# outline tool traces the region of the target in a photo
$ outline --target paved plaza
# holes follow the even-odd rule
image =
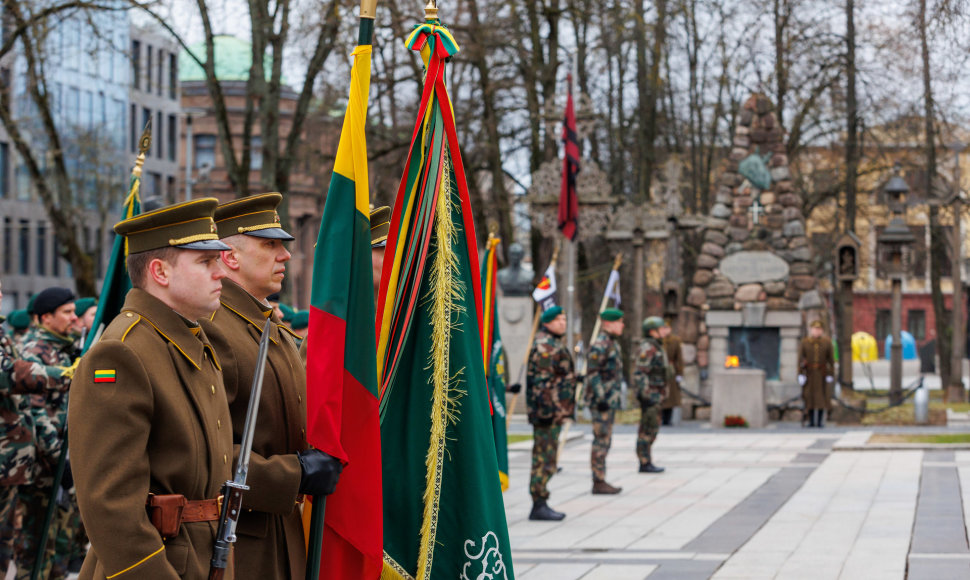
[[[568,514],[563,522],[529,522],[530,501],[528,487],[531,440],[509,445],[511,487],[505,494],[516,577],[523,580],[756,579],[970,579],[970,554],[965,523],[970,515],[970,449],[875,448],[866,444],[870,431],[840,429],[802,429],[790,424],[776,424],[774,428],[756,431],[699,429],[696,425],[662,430],[654,449],[655,462],[668,470],[660,475],[638,474],[635,452],[635,426],[617,426],[607,466],[607,481],[624,489],[618,496],[591,495],[590,455],[591,439],[588,426],[575,427],[559,461],[563,470],[551,481],[551,507]],[[512,432],[528,433],[527,425],[513,425]]]

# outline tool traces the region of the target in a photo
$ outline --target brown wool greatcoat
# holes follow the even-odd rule
[[[684,360],[682,352],[682,343],[680,338],[674,334],[670,334],[663,341],[664,348],[672,373],[667,382],[668,394],[662,404],[662,409],[668,409],[676,407],[681,404],[681,391],[680,386],[676,379],[677,376],[683,376],[684,370]]]
[[[806,410],[817,409],[830,410],[831,393],[830,386],[826,381],[826,376],[834,376],[834,354],[831,340],[823,336],[818,338],[807,337],[802,340],[799,351],[799,371],[808,378],[802,389],[802,394]]]
[[[82,359],[73,379],[69,409],[69,440],[72,468],[81,515],[92,545],[80,573],[81,580],[116,578],[205,580],[208,576],[217,521],[184,523],[177,537],[164,542],[148,519],[145,503],[149,494],[184,494],[188,500],[217,499],[226,480],[231,478],[232,438],[229,410],[218,361],[203,331],[142,289],[130,290],[121,313],[112,321],[97,344]],[[94,382],[95,370],[115,371],[114,382]],[[234,578],[231,565],[224,578]]]
[[[305,576],[306,550],[301,517],[297,502],[302,470],[295,452],[306,449],[306,381],[305,368],[293,336],[274,314],[269,336],[271,340],[260,400],[247,483],[251,488],[244,496],[244,510],[238,523],[235,559],[237,568],[251,578],[263,580],[287,580]],[[228,279],[224,279],[220,309],[202,323],[222,365],[232,420],[234,442],[240,442],[247,412],[263,324],[272,313],[271,307],[261,304],[241,287]]]

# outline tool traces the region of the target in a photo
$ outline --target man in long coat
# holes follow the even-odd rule
[[[100,340],[82,358],[74,376],[68,413],[72,468],[80,511],[91,545],[80,572],[80,580],[115,578],[204,580],[208,577],[219,516],[219,497],[224,483],[232,477],[233,442],[230,416],[219,361],[198,321],[218,308],[224,273],[217,264],[220,249],[229,249],[219,241],[212,215],[218,200],[203,198],[137,215],[115,225],[115,232],[127,238],[129,252],[127,267],[133,284],[121,312],[106,328]],[[224,579],[234,579],[231,562]],[[175,507],[184,501],[184,511]]]
[[[834,380],[834,355],[831,340],[824,336],[823,322],[816,320],[810,326],[810,336],[802,340],[799,351],[799,381],[802,385],[802,393],[805,411],[808,415],[809,420],[808,427],[824,427],[825,415],[830,411],[830,403],[832,394],[830,390]]]
[[[661,330],[662,342],[671,371],[667,384],[667,395],[661,406],[662,425],[671,425],[673,409],[681,405],[681,390],[680,385],[683,380],[684,366],[684,360],[682,352],[682,341],[678,336],[672,333],[672,329],[669,322],[665,322]]]
[[[318,450],[308,448],[306,437],[306,371],[299,353],[298,338],[278,318],[266,297],[280,291],[290,255],[283,243],[294,238],[282,229],[276,209],[283,197],[277,192],[240,198],[220,205],[214,212],[220,239],[232,249],[221,252],[220,265],[226,274],[218,311],[201,322],[221,362],[231,415],[234,441],[238,444],[242,436],[258,354],[261,331],[268,318],[271,322],[269,347],[247,483],[250,487],[243,500],[244,511],[238,523],[235,562],[240,574],[263,580],[285,580],[305,577],[306,549],[300,509],[304,493],[332,494],[342,467],[339,461]]]

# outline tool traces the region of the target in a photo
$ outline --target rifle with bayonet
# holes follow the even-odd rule
[[[225,482],[222,493],[223,500],[221,507],[219,523],[210,566],[209,580],[222,580],[227,566],[232,543],[236,541],[235,533],[242,506],[243,493],[250,488],[246,485],[260,397],[267,360],[270,335],[271,320],[267,320],[262,332],[244,428],[243,430],[234,478]]]

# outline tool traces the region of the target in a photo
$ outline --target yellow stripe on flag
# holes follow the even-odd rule
[[[360,45],[353,51],[354,61],[351,73],[351,87],[347,109],[341,135],[350,135],[350,139],[340,139],[334,166],[334,171],[355,183],[355,207],[362,215],[369,216],[369,180],[368,176],[365,128],[369,90],[372,45]]]

